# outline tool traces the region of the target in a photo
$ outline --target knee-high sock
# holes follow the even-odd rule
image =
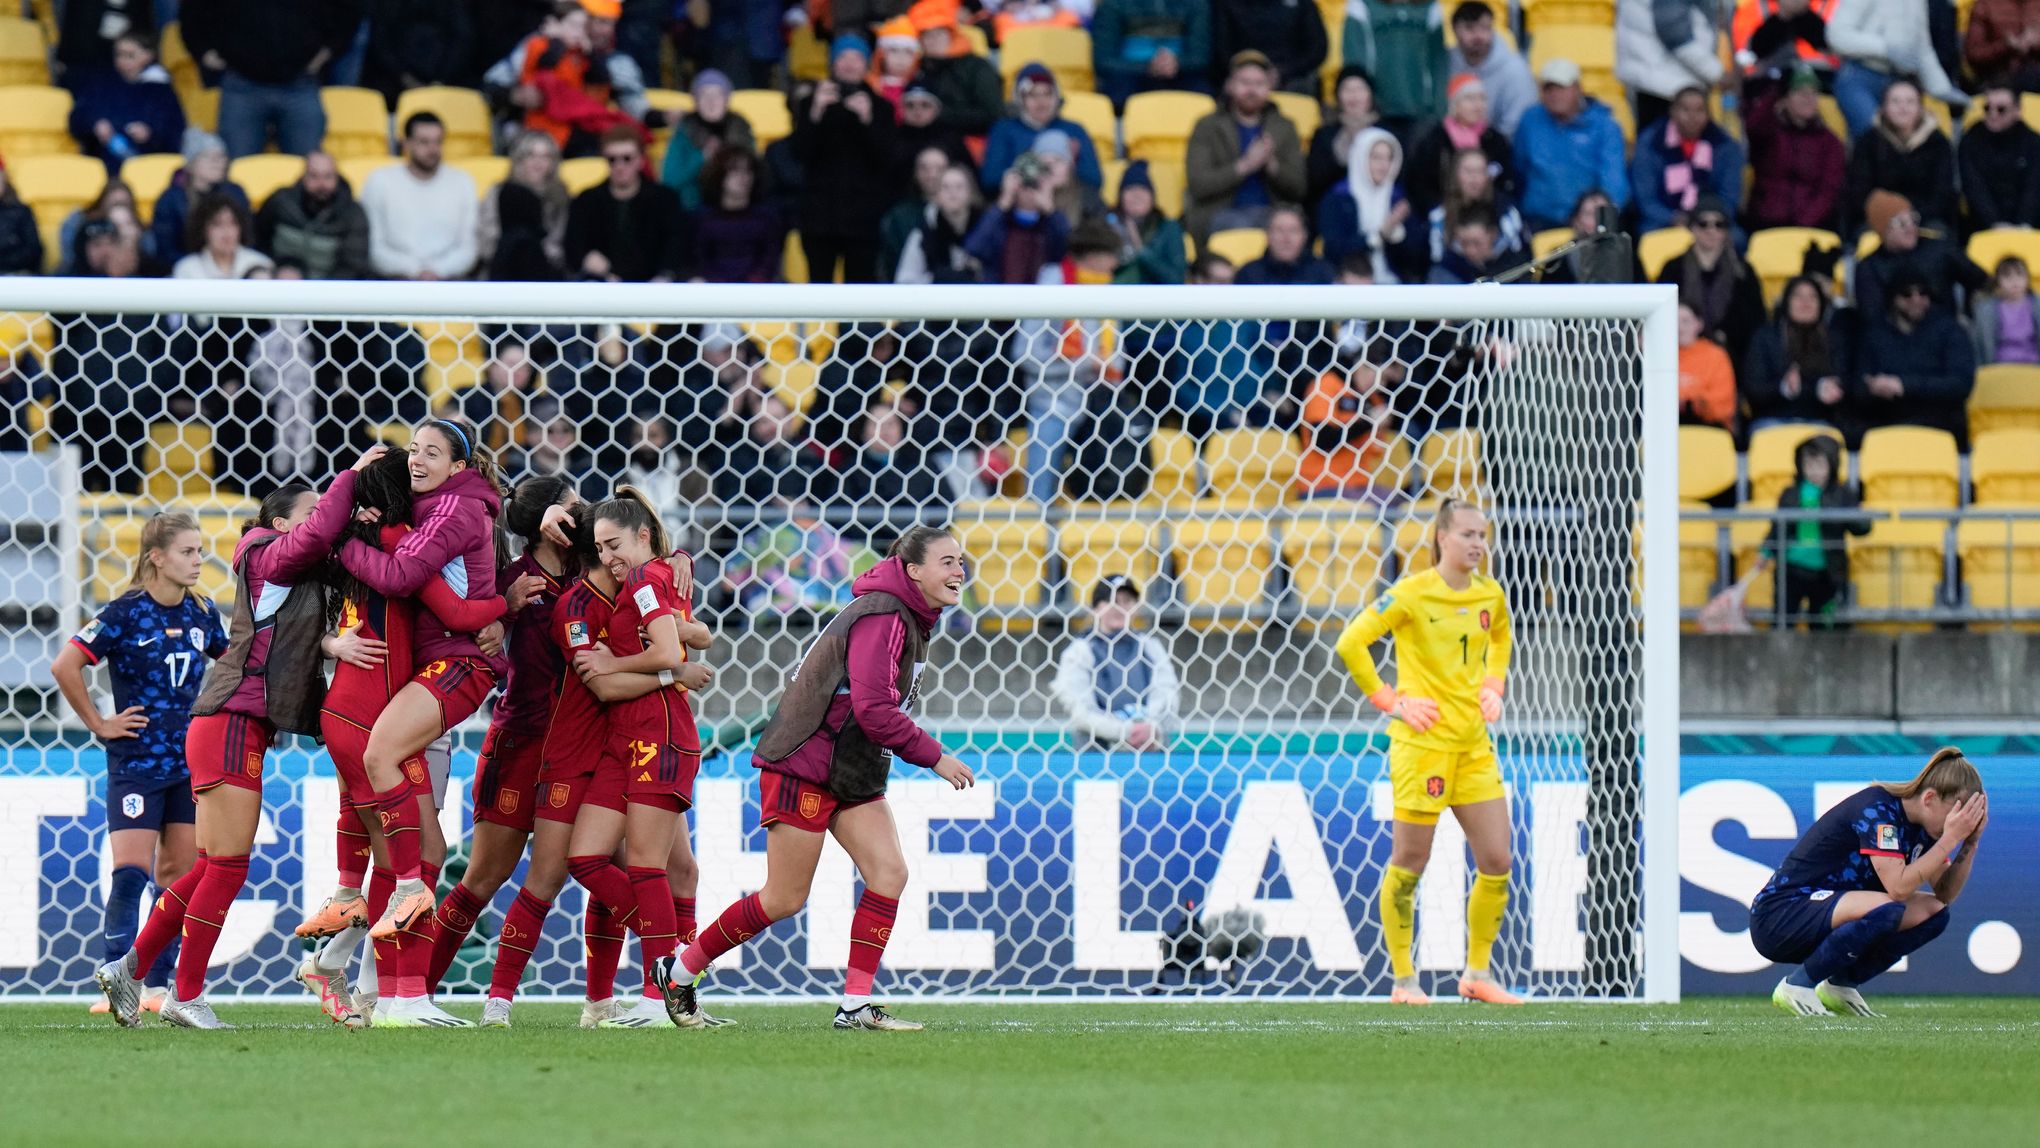
[[[616,918],[618,924],[642,932],[643,928],[637,913],[637,899],[630,877],[607,856],[583,855],[568,858],[570,875],[586,889],[590,896],[601,902]]]
[[[369,960],[365,962],[359,991],[379,993],[383,992],[385,975],[392,986],[395,982],[394,947],[384,941],[371,943]],[[371,920],[379,919],[393,895],[396,879],[392,869],[380,866],[373,868],[366,892],[367,914]],[[365,931],[351,939],[346,949],[337,955],[343,969],[352,958]],[[385,969],[387,947],[389,964]]]
[[[1493,946],[1499,934],[1509,894],[1509,873],[1490,874],[1477,871],[1467,903],[1468,950],[1466,967],[1469,971],[1482,972],[1489,968]]]
[[[422,879],[422,866],[420,854],[420,816],[417,799],[418,789],[406,778],[389,789],[377,793],[376,798],[383,833],[387,841],[392,868],[398,880]]]
[[[1388,950],[1394,976],[1400,979],[1414,976],[1412,953],[1414,929],[1414,896],[1419,878],[1419,873],[1391,864],[1385,867],[1378,897],[1378,904],[1384,943]]]
[[[392,995],[405,998],[426,996],[428,992],[428,973],[435,942],[438,936],[437,919],[435,915],[424,913],[390,939],[395,944],[394,963],[398,979]]]
[[[361,889],[371,864],[372,854],[368,833],[362,821],[362,814],[351,807],[344,807],[339,814],[336,827],[336,851],[339,886],[343,889]],[[375,815],[373,811],[365,811],[371,816]]]
[[[764,910],[758,895],[752,894],[736,902],[705,929],[700,930],[695,941],[688,946],[680,958],[688,974],[699,975],[715,958],[747,941],[770,926],[774,921]]]
[[[138,971],[151,967],[163,953],[178,941],[189,907],[209,865],[208,853],[200,850],[193,868],[158,897],[134,944],[132,968]]]
[[[590,897],[584,919],[584,938],[586,953],[587,999],[591,1001],[607,1000],[614,995],[614,984],[627,931],[616,922],[613,914],[597,900]]]
[[[640,867],[629,867],[628,875],[636,900],[639,924],[638,929],[643,945],[644,984],[647,995],[658,993],[659,987],[654,976],[653,962],[659,958],[671,956],[676,948],[675,910],[664,868]]]
[[[867,889],[862,896],[854,914],[851,928],[849,960],[845,991],[847,997],[866,998],[870,995],[873,982],[896,919],[898,904],[897,899],[881,896]]]
[[[1801,968],[1788,976],[1788,982],[1801,987],[1812,987],[1833,976],[1850,972],[1873,944],[1896,932],[1903,919],[1905,904],[1894,902],[1880,906],[1861,918],[1836,928],[1820,943]]]
[[[438,932],[430,958],[427,976],[429,989],[436,991],[457,953],[474,927],[483,908],[483,903],[463,884],[458,884],[436,910]]]
[[[436,901],[438,881],[442,868],[442,864],[429,861],[421,861],[421,878],[428,891],[433,893]]]
[[[119,866],[112,873],[104,912],[103,957],[108,961],[123,955],[133,946],[140,917],[141,901],[150,883],[148,871],[138,866]]]
[[[174,977],[176,965],[181,952],[181,936],[172,938],[142,975],[145,987],[154,988],[168,988]]]
[[[1844,987],[1858,986],[1889,970],[1899,961],[1939,937],[1951,923],[1949,910],[1944,908],[1912,928],[1893,932],[1870,944],[1850,968],[1840,973],[1831,974],[1828,978],[1832,984]]]
[[[552,907],[552,902],[540,899],[520,887],[501,926],[496,960],[489,990],[489,996],[508,1000],[513,999],[543,930],[545,920]]]
[[[245,883],[249,865],[248,855],[225,856],[213,855],[207,859],[206,872],[190,901],[184,923],[184,945],[178,961],[176,977],[176,993],[179,1000],[191,1000],[203,995],[207,967],[230,907]]]
[[[678,945],[683,946],[690,944],[694,941],[697,931],[696,910],[698,905],[694,897],[680,897],[676,895],[673,900]]]

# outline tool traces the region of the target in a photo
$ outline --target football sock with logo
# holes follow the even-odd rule
[[[735,903],[706,928],[699,931],[696,940],[688,946],[681,956],[681,963],[689,974],[700,975],[715,958],[747,941],[770,926],[774,921],[764,910],[758,894],[751,894]]]
[[[496,960],[489,990],[490,996],[508,1000],[514,998],[527,964],[531,958],[542,932],[545,920],[552,907],[552,901],[540,899],[521,888],[513,900],[500,931]]]
[[[664,868],[639,867],[633,866],[627,872],[635,896],[640,924],[639,931],[642,942],[644,984],[647,995],[658,994],[660,987],[655,980],[653,962],[660,958],[672,955],[676,946],[676,929],[674,905]]]
[[[205,869],[205,875],[192,896],[184,923],[184,945],[178,961],[175,992],[178,1000],[196,1000],[204,991],[207,966],[231,906],[246,881],[249,865],[248,855],[209,856]]]
[[[673,899],[678,944],[683,946],[694,942],[697,930],[696,912],[697,904],[696,899],[692,897],[681,897],[676,895]]]
[[[1832,974],[1827,978],[1831,984],[1841,987],[1857,987],[1888,971],[1899,961],[1939,937],[1949,927],[1950,911],[1944,908],[1912,928],[1892,932],[1867,946],[1858,960],[1848,970]]]
[[[1811,988],[1832,976],[1845,973],[1854,968],[1874,943],[1896,932],[1904,916],[1905,905],[1893,902],[1878,907],[1862,917],[1834,929],[1819,945],[1800,968],[1787,976],[1787,983],[1800,987]]]
[[[151,967],[166,950],[175,945],[180,936],[190,904],[209,866],[209,855],[201,849],[193,868],[158,897],[133,946],[131,968],[137,971]]]
[[[335,896],[358,895],[371,863],[372,853],[369,836],[359,813],[350,807],[341,809],[336,826],[336,852],[339,889]]]
[[[114,869],[105,906],[102,956],[109,961],[124,954],[133,946],[140,918],[141,902],[151,881],[148,872],[139,866],[121,866]]]
[[[896,920],[898,901],[867,890],[863,894],[853,917],[850,936],[849,966],[845,986],[845,1009],[853,1009],[867,1003],[876,974]]]
[[[1483,972],[1489,969],[1493,947],[1500,931],[1509,895],[1509,873],[1490,874],[1477,871],[1467,902],[1468,947],[1466,969],[1473,972]]]
[[[568,858],[569,873],[591,896],[606,906],[622,926],[644,933],[646,929],[637,917],[637,899],[629,876],[607,856],[583,855]]]
[[[438,934],[434,942],[428,973],[428,985],[435,991],[475,924],[484,906],[464,884],[458,884],[436,910]]]
[[[391,868],[399,881],[422,880],[422,865],[420,853],[421,826],[416,787],[407,779],[402,779],[393,787],[376,793],[377,806],[391,861]]]
[[[428,976],[431,959],[438,932],[436,915],[422,913],[407,927],[399,931],[393,938],[396,945],[395,966],[398,979],[392,995],[406,998],[427,996],[429,989]]]
[[[1393,975],[1399,979],[1415,976],[1411,952],[1414,932],[1414,897],[1420,874],[1390,863],[1385,867],[1378,897],[1378,904],[1385,944],[1391,960]]]
[[[587,999],[591,1001],[607,1000],[614,995],[614,984],[627,931],[617,924],[614,917],[605,906],[590,898],[584,918],[584,938],[586,949]]]

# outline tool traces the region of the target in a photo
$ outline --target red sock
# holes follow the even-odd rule
[[[401,930],[392,938],[396,945],[395,970],[398,978],[394,995],[401,997],[419,997],[427,995],[429,967],[438,932],[436,915],[427,914],[419,916],[408,928]]]
[[[590,897],[584,920],[587,974],[587,999],[593,1001],[606,1000],[613,996],[614,984],[627,931],[616,924],[613,915],[597,901]]]
[[[664,868],[632,867],[628,870],[629,879],[636,895],[642,947],[645,991],[648,996],[658,993],[659,987],[654,977],[653,961],[673,955],[676,947],[675,907]]]
[[[696,912],[696,899],[692,897],[681,897],[675,894],[673,901],[676,922],[677,944],[682,946],[690,944],[695,940],[697,931]]]
[[[180,937],[189,906],[208,867],[208,854],[199,850],[194,867],[158,897],[132,948],[137,975],[149,969],[167,946]]]
[[[498,950],[489,991],[490,996],[508,1000],[514,998],[525,969],[539,941],[552,902],[539,899],[523,889],[519,889],[506,916],[499,934]]]
[[[382,830],[387,841],[392,862],[391,868],[399,880],[422,879],[422,864],[420,854],[420,818],[416,788],[407,780],[401,780],[397,785],[376,795]]]
[[[633,890],[630,877],[607,856],[585,855],[568,858],[570,874],[588,891],[589,895],[607,907],[620,926],[643,931],[638,919],[636,894]]]
[[[438,880],[443,867],[437,863],[421,860],[421,878],[428,891],[433,893],[436,901]]]
[[[735,903],[705,930],[701,930],[682,955],[681,962],[690,974],[699,974],[717,957],[747,941],[770,926],[774,922],[763,909],[759,897],[754,893]]]
[[[429,988],[436,991],[457,953],[474,927],[477,919],[484,906],[464,884],[458,884],[437,909],[438,935],[435,940],[427,975]]]
[[[336,826],[336,851],[339,886],[360,889],[364,883],[372,855],[368,834],[358,813],[352,806],[341,809]]]
[[[393,894],[396,878],[393,869],[382,867],[376,867],[372,870],[371,879],[366,891],[367,915],[371,921],[379,920]]]
[[[372,941],[372,950],[377,975],[378,995],[397,996],[395,990],[400,978],[398,948],[393,938]],[[370,921],[379,920],[393,894],[396,879],[393,870],[383,867],[374,867],[366,893],[367,910]]]
[[[869,996],[882,956],[896,919],[898,900],[879,895],[867,889],[862,896],[852,921],[849,963],[845,992],[849,997]]]
[[[207,967],[230,907],[246,881],[249,865],[248,855],[208,856],[203,877],[188,904],[184,925],[184,939],[178,962],[175,992],[179,1000],[194,1000],[204,992]]]

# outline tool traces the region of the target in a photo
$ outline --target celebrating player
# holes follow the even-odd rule
[[[1499,720],[1511,646],[1509,614],[1502,586],[1478,571],[1488,554],[1486,515],[1472,503],[1446,498],[1433,523],[1432,568],[1403,578],[1345,628],[1335,647],[1368,700],[1390,717],[1388,757],[1394,795],[1391,854],[1379,893],[1379,912],[1394,974],[1393,1003],[1429,1004],[1416,979],[1411,955],[1417,883],[1431,853],[1438,815],[1449,806],[1464,831],[1477,867],[1467,904],[1468,952],[1457,990],[1463,998],[1497,1004],[1522,1004],[1493,979],[1489,963],[1508,897],[1510,829],[1508,808],[1488,727]],[[1391,633],[1395,638],[1398,684],[1384,684],[1369,650],[1372,644]]]
[[[322,596],[305,583],[326,559],[350,515],[355,475],[386,452],[380,445],[367,451],[350,471],[337,475],[322,495],[300,484],[287,484],[261,501],[258,517],[246,523],[234,557],[236,593],[228,647],[206,674],[186,735],[186,752],[196,804],[197,860],[193,868],[163,894],[127,957],[106,963],[95,974],[117,1022],[132,1028],[140,1024],[140,970],[150,966],[182,929],[174,993],[160,1011],[167,1022],[191,1028],[227,1029],[203,998],[206,969],[228,911],[247,877],[248,858],[260,820],[264,758],[278,731],[316,735],[325,688],[320,641],[327,626]]]
[[[839,1029],[914,1031],[923,1026],[895,1018],[869,998],[908,874],[896,829],[882,797],[892,755],[931,770],[960,790],[974,784],[974,772],[917,725],[910,716],[928,643],[944,609],[958,602],[966,576],[962,547],[946,530],[916,525],[901,535],[886,559],[853,582],[854,601],[828,624],[791,677],[753,755],[761,771],[761,824],[769,828],[765,887],[727,909],[680,955],[681,977],[663,983],[669,1012],[683,1026],[699,1015],[697,985],[712,961],[805,905],[827,832],[846,850],[867,886],[852,921],[849,972],[834,1026]]]
[[[1966,885],[1989,814],[1979,770],[1957,748],[1939,750],[1909,783],[1872,785],[1848,797],[1823,814],[1798,841],[1751,906],[1751,938],[1758,952],[1771,962],[1800,965],[1778,984],[1771,999],[1778,1007],[1798,1015],[1850,1014],[1875,1017],[1858,988],[1941,935],[1949,924],[1949,908]]]
[[[196,846],[195,809],[185,757],[186,730],[202,677],[201,663],[226,651],[225,626],[211,601],[193,592],[204,563],[204,537],[193,517],[183,513],[158,513],[144,525],[130,585],[61,649],[50,670],[67,703],[106,748],[109,780],[106,803],[112,871],[105,912],[104,955],[109,962],[124,956],[135,940],[141,899],[152,875],[159,890],[167,890],[192,868]],[[141,1005],[146,1011],[160,1011],[179,949],[174,936],[146,970]],[[116,714],[103,716],[85,687],[84,667],[105,663],[111,676]],[[94,1013],[110,1010],[108,1001],[93,1004]]]

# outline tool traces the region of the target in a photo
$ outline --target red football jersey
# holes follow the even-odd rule
[[[382,664],[372,669],[363,669],[338,661],[323,710],[369,729],[392,697],[411,681],[418,668],[414,663],[416,610],[412,599],[390,599],[361,583],[361,600],[343,599],[338,622],[339,631],[360,626],[360,636],[381,639],[388,647]],[[427,603],[444,620],[477,630],[502,617],[506,604],[502,598],[468,601],[455,594],[441,577],[435,576],[419,589],[416,599]],[[392,552],[412,527],[397,525],[382,527],[378,544],[386,552]]]
[[[644,652],[649,643],[646,627],[659,618],[672,616],[682,621],[692,621],[691,601],[678,595],[671,566],[662,560],[654,560],[632,571],[619,596],[611,622],[609,648],[621,658]],[[698,733],[685,689],[674,684],[612,706],[611,733],[649,742],[674,745],[691,752],[699,751]],[[683,644],[683,659],[688,652]]]
[[[571,667],[575,653],[609,641],[615,603],[584,577],[573,581],[552,610],[548,629],[566,664],[545,736],[541,767],[541,780],[584,776],[593,772],[607,740],[608,718],[604,705],[591,693]]]

